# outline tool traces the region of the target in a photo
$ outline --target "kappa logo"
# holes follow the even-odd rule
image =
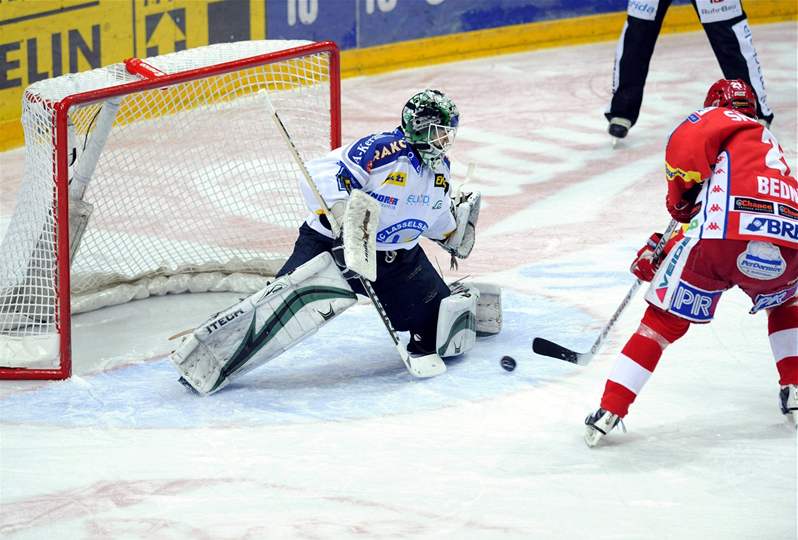
[[[720,193],[724,192],[724,190],[720,185],[716,185],[712,188],[711,192],[714,193]]]
[[[725,173],[725,170],[722,168],[717,168],[714,172],[715,174],[720,175]]]
[[[712,222],[708,224],[706,228],[709,230],[720,230],[720,226],[715,222]]]
[[[709,212],[717,212],[722,211],[722,207],[719,204],[715,203],[710,207]]]

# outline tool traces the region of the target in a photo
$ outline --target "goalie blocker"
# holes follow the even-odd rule
[[[329,253],[322,253],[288,274],[284,275],[251,296],[209,319],[185,338],[170,357],[185,381],[200,394],[208,395],[218,391],[232,380],[266,363],[305,338],[356,302],[356,296],[337,268]]]

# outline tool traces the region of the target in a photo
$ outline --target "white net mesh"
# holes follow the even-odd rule
[[[254,290],[263,283],[252,276],[272,276],[288,256],[306,211],[297,184],[301,174],[271,119],[263,91],[270,96],[305,160],[329,152],[331,130],[329,53],[323,52],[213,75],[153,90],[132,92],[115,99],[119,108],[100,102],[71,107],[69,152],[74,149],[77,158],[70,170],[70,210],[86,202],[93,208],[72,263],[71,277],[73,310],[81,311],[155,294],[205,290]],[[142,80],[119,65],[41,81],[27,88],[23,102],[23,124],[26,142],[25,175],[12,221],[0,248],[0,366],[12,366],[22,344],[42,337],[48,345],[58,336],[56,242],[58,198],[54,173],[55,104],[66,96]],[[308,44],[300,41],[257,41],[214,45],[144,60],[168,75]],[[84,194],[79,187],[81,178],[87,177]],[[102,128],[114,122],[106,138]]]

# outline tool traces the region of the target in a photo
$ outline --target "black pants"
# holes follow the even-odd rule
[[[659,0],[657,11],[653,21],[627,16],[627,28],[620,38],[621,56],[615,59],[615,69],[613,95],[609,110],[604,114],[608,120],[614,117],[626,118],[634,125],[638,118],[642,101],[645,82],[648,74],[650,62],[665,15],[672,0]],[[732,27],[747,18],[744,11],[741,15],[731,19],[702,25],[725,78],[744,80],[756,90],[752,84],[747,61]],[[761,99],[757,103],[757,115],[768,122],[772,122],[774,116],[768,109],[767,114],[763,113]],[[695,1],[691,2],[698,13]],[[763,80],[760,85],[764,88]]]
[[[382,304],[392,324],[397,331],[409,331],[411,335],[411,343],[408,348],[412,352],[433,352],[435,347],[438,313],[441,300],[450,295],[450,290],[428,259],[419,245],[409,250],[398,250],[394,252],[378,251],[377,266],[377,279],[372,283],[375,293]],[[290,272],[325,251],[330,252],[334,241],[322,235],[310,228],[306,223],[299,228],[299,235],[291,255],[277,275],[280,276]],[[366,294],[359,280],[353,279],[348,282],[357,294]]]

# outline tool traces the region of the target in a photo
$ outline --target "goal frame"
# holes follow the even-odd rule
[[[330,111],[330,145],[332,150],[341,145],[341,124],[340,53],[337,45],[331,41],[322,41],[278,51],[175,73],[70,95],[53,104],[55,119],[55,128],[52,133],[54,153],[53,157],[56,195],[54,199],[56,206],[52,211],[57,217],[54,223],[57,248],[55,255],[57,271],[55,287],[55,326],[59,339],[59,368],[0,367],[0,380],[61,380],[69,378],[72,373],[71,328],[71,279],[69,229],[69,172],[67,151],[68,131],[67,123],[69,110],[74,106],[105,101],[112,98],[165,87],[244,69],[295,59],[314,54],[327,53],[329,57]]]

